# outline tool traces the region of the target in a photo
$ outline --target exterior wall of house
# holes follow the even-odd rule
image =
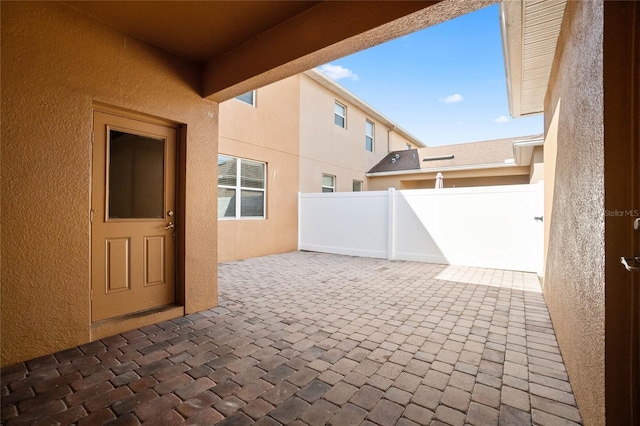
[[[444,184],[445,188],[501,185],[525,184],[529,184],[529,171],[527,167],[514,167],[507,169],[484,169],[443,172],[444,180]],[[368,190],[385,190],[389,188],[402,189],[422,189],[433,188],[435,184],[436,173],[422,173],[418,174],[396,175],[373,177],[368,177]]]
[[[216,185],[201,185],[216,174],[218,103],[203,100],[199,94],[201,74],[200,68],[104,25],[57,2],[13,2],[2,5],[2,60],[1,79],[2,101],[2,263],[1,364],[6,365],[88,342],[91,338],[90,263],[90,222],[92,109],[95,101],[186,125],[185,156],[182,166],[186,217],[182,218],[188,244],[182,256],[185,312],[190,313],[217,305],[216,220]]]
[[[340,192],[345,191],[352,191],[353,180],[363,181],[363,189],[367,189],[365,173],[382,159],[388,152],[388,128],[367,115],[362,111],[303,74],[300,78],[300,171],[299,191],[304,192],[322,192],[322,174],[328,174],[336,177],[336,190]],[[346,128],[341,128],[334,123],[334,106],[336,100],[347,107]],[[367,119],[375,124],[374,137],[374,153],[365,150],[365,123]]]
[[[218,223],[218,261],[221,262],[297,250],[297,233],[299,165],[299,128],[300,92],[299,87],[300,74],[256,90],[256,107],[235,99],[220,103],[219,153],[267,163],[266,204],[266,219],[220,219]],[[215,179],[212,184],[217,185]]]
[[[530,168],[530,176],[529,183],[533,184],[544,180],[544,150],[543,146],[535,146],[533,151]]]
[[[406,145],[410,145],[411,149],[422,148],[416,144],[397,132],[393,130],[389,132],[389,152],[395,151],[404,150],[408,149]]]
[[[604,8],[602,0],[585,2],[568,2],[562,27],[545,102],[545,206],[545,239],[547,248],[543,290],[563,357],[584,423],[588,425],[605,424],[605,208],[604,165],[603,46]]]

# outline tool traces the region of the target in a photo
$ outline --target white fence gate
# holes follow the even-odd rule
[[[316,193],[299,195],[299,249],[338,254],[471,266],[542,273],[543,229],[542,221],[534,219],[543,215],[543,184],[532,185],[511,185],[484,187],[413,190],[396,190],[348,193]]]

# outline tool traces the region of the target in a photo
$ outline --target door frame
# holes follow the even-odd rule
[[[94,124],[94,116],[96,112],[110,114],[129,119],[156,125],[173,128],[176,133],[175,174],[175,246],[174,250],[175,264],[175,306],[185,307],[184,267],[185,263],[185,206],[186,148],[186,125],[177,122],[99,102],[93,101],[92,106],[91,148],[89,153],[91,166],[91,176],[93,176]],[[117,322],[132,316],[138,317],[147,314],[153,314],[166,308],[161,307],[147,311],[131,313],[123,316],[92,322],[92,328],[101,324]],[[89,262],[91,266],[93,253],[91,247],[93,239],[92,224],[90,220],[89,227]],[[92,179],[89,183],[90,199],[93,193],[93,184]],[[92,282],[90,278],[88,290],[91,294]],[[94,302],[90,299],[90,313]],[[90,209],[89,215],[93,214]],[[90,277],[92,276],[90,269]]]

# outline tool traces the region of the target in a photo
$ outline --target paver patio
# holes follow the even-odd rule
[[[567,425],[582,424],[536,275],[507,271],[296,252],[222,264],[219,269],[220,307],[139,329],[2,369],[2,423],[8,425],[28,424],[131,425],[225,424],[294,425],[465,425]]]

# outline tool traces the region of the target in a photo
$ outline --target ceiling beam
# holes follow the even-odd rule
[[[203,72],[202,96],[220,102],[254,89],[296,74],[350,54],[473,11],[496,2],[496,0],[437,0],[429,1],[325,1],[267,31],[229,52],[208,61]]]

